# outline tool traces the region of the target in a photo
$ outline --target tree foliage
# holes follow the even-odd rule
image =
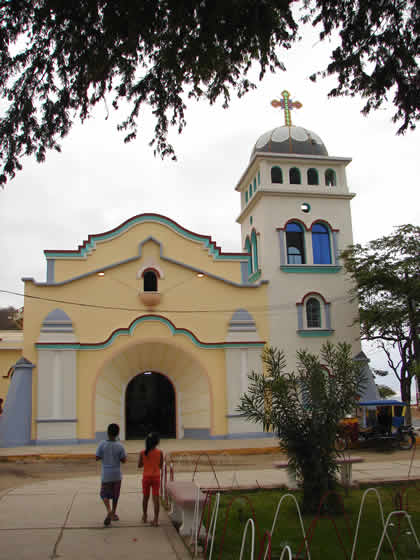
[[[155,133],[151,142],[157,154],[174,157],[174,150],[168,139],[168,129],[173,125],[180,133],[185,125],[186,99],[205,97],[212,103],[221,96],[227,107],[232,92],[242,95],[255,85],[247,76],[253,62],[260,66],[260,80],[267,70],[285,69],[278,56],[282,49],[288,49],[297,40],[303,23],[308,22],[319,27],[321,40],[339,34],[339,45],[331,54],[331,62],[324,73],[337,75],[338,85],[331,92],[332,96],[360,94],[367,99],[363,112],[378,108],[392,91],[396,111],[394,120],[401,122],[400,133],[413,126],[419,118],[420,101],[416,93],[420,83],[417,65],[419,50],[419,9],[416,1],[375,0],[354,3],[347,0],[266,0],[227,0],[223,2],[184,0],[81,0],[77,2],[60,2],[56,0],[0,0],[0,94],[1,98],[0,143],[0,185],[20,170],[22,155],[33,155],[39,161],[44,161],[48,149],[60,150],[60,141],[69,131],[74,121],[87,119],[96,103],[103,102],[109,108],[117,108],[123,100],[128,102],[128,111],[119,126],[128,142],[136,137],[140,111],[146,104],[151,107],[156,119]]]
[[[381,399],[389,399],[387,398],[392,397],[397,394],[396,393],[392,388],[386,385],[380,384],[378,386],[377,384],[378,391]]]
[[[320,357],[303,350],[298,351],[297,356],[298,363],[296,373],[285,373],[286,364],[283,352],[272,347],[265,348],[262,357],[265,368],[265,373],[252,372],[249,377],[248,392],[243,395],[238,409],[250,420],[263,424],[265,429],[273,428],[281,441],[281,446],[286,450],[291,467],[300,475],[303,481],[303,507],[305,512],[316,512],[321,500],[326,492],[335,488],[337,466],[334,460],[337,453],[334,444],[336,439],[339,422],[346,414],[353,412],[359,395],[363,387],[363,378],[359,364],[351,360],[351,346],[343,342],[335,346],[327,342],[322,346]]]
[[[420,342],[419,338],[420,310],[420,227],[407,224],[396,228],[393,234],[372,241],[366,245],[354,245],[344,252],[342,256],[347,270],[356,282],[352,297],[358,297],[362,339],[377,342],[387,355],[388,363],[400,382],[402,400],[411,403],[411,384],[420,360]],[[397,350],[399,358],[397,362],[393,359],[391,349]]]

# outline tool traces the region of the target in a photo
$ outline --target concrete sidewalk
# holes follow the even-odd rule
[[[187,560],[191,557],[183,542],[173,527],[165,510],[161,509],[160,526],[156,528],[141,524],[141,497],[138,475],[125,475],[123,481],[121,496],[118,511],[121,521],[112,523],[110,528],[104,527],[105,509],[99,498],[99,477],[74,478],[61,480],[50,480],[28,485],[4,492],[0,497],[0,560],[43,560],[50,558],[97,560],[109,557],[117,559],[138,558],[145,560]],[[263,470],[216,471],[218,483],[223,487],[275,487],[287,484],[287,473],[276,469]],[[385,463],[369,462],[353,465],[353,479],[374,485],[385,481],[408,479],[409,459]],[[202,487],[216,487],[217,483],[212,472],[198,472],[195,479]],[[420,478],[420,460],[412,465],[410,478]],[[191,480],[192,472],[175,473],[176,480]],[[152,514],[150,501],[149,519]]]
[[[134,475],[124,476],[118,513],[121,521],[112,523],[110,528],[104,527],[105,509],[99,497],[99,477],[46,481],[21,487],[4,493],[0,497],[0,560],[45,560],[51,558],[94,560],[103,558],[155,560],[186,560],[192,558],[172,525],[165,510],[161,509],[160,524],[157,528],[140,523],[142,497],[139,491],[139,477]],[[149,517],[152,518],[151,499]]]
[[[138,558],[145,560],[187,560],[191,556],[170,521],[167,513],[162,507],[159,528],[140,524],[141,506],[140,475],[124,475],[118,512],[121,521],[112,523],[110,528],[104,528],[105,509],[99,498],[99,476],[44,481],[10,490],[0,494],[0,560],[43,560],[50,558],[97,560],[108,557],[117,559]],[[248,470],[224,470],[219,461],[215,461],[216,479],[213,472],[196,472],[195,479],[200,486],[234,488],[276,487],[288,485],[286,471],[272,468]],[[374,486],[384,482],[420,479],[420,456],[416,454],[411,465],[411,453],[407,452],[407,458],[382,462],[368,461],[353,465],[353,481]],[[205,440],[165,440],[161,446],[166,452],[182,451],[193,455],[202,450],[222,453],[247,448],[262,453],[278,449],[273,440],[227,440],[222,442]],[[6,460],[17,451],[23,457],[47,452],[56,457],[73,457],[81,453],[81,446],[71,446],[52,449],[49,445],[41,449],[37,447],[1,450],[0,459]],[[175,480],[192,480],[192,466],[189,472],[175,472]],[[125,442],[129,453],[137,453],[142,442]],[[83,450],[84,455],[93,455],[97,445],[86,445]],[[223,458],[223,464],[229,463],[230,459],[227,453]]]

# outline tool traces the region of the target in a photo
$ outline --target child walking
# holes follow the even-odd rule
[[[96,461],[102,460],[101,483],[100,496],[104,503],[107,513],[104,523],[105,527],[111,525],[111,520],[118,521],[119,519],[116,511],[120,492],[122,476],[120,463],[126,463],[127,457],[126,452],[122,444],[118,441],[119,426],[113,423],[109,425],[107,431],[108,439],[101,442],[96,451]],[[110,504],[112,499],[112,509]]]
[[[160,480],[161,469],[163,465],[163,452],[156,448],[160,441],[160,437],[157,433],[153,432],[146,437],[145,444],[145,450],[140,452],[138,464],[139,469],[144,467],[142,484],[143,492],[143,515],[142,519],[143,523],[147,523],[147,511],[150,492],[152,488],[152,493],[154,509],[154,519],[151,526],[158,526],[159,510],[159,502]]]

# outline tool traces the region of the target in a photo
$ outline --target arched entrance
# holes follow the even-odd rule
[[[132,379],[127,386],[125,398],[126,439],[143,439],[150,431],[155,431],[159,433],[161,437],[168,438],[176,437],[175,391],[171,383],[164,375],[157,372],[148,371],[139,374]]]
[[[98,377],[95,391],[94,420],[95,437],[100,440],[106,437],[107,426],[114,421],[121,426],[121,439],[140,437],[135,435],[133,426],[128,430],[127,405],[127,396],[133,389],[127,390],[132,381],[134,386],[141,381],[152,384],[146,378],[166,380],[170,385],[173,396],[172,404],[173,422],[171,426],[162,426],[159,430],[164,437],[166,431],[175,438],[194,437],[210,434],[211,428],[211,393],[209,389],[208,377],[203,365],[188,352],[181,348],[170,340],[147,340],[147,341],[131,344],[124,348],[105,363]],[[160,384],[158,390],[163,395],[165,391]],[[154,403],[151,396],[148,403]],[[143,373],[152,372],[150,376]],[[137,388],[138,393],[144,389]],[[134,422],[141,420],[137,417]],[[134,410],[132,406],[128,411]]]

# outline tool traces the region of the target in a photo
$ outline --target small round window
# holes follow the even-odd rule
[[[311,209],[310,204],[305,202],[301,204],[301,211],[305,213],[309,213]]]

